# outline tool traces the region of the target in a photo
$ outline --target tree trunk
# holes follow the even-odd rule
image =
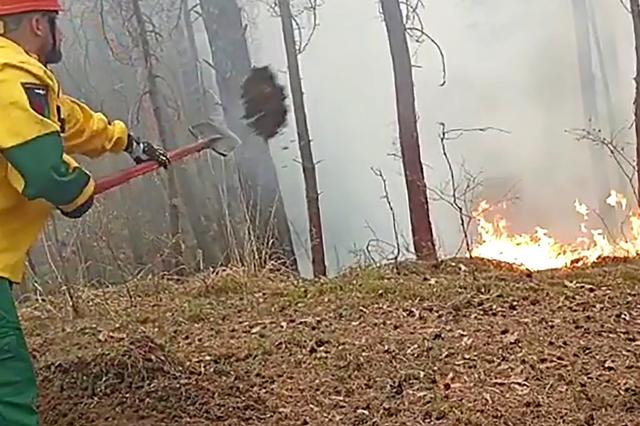
[[[622,126],[622,122],[618,123],[614,99],[613,95],[612,84],[617,85],[617,80],[619,68],[619,63],[616,46],[611,44],[610,37],[605,37],[603,42],[600,33],[597,15],[592,3],[588,3],[587,6],[589,18],[589,25],[592,30],[596,56],[603,90],[603,96],[608,127],[608,133],[613,139],[618,131]],[[617,172],[615,181],[620,192],[629,185],[622,172]],[[616,223],[618,223],[622,220],[621,213],[616,211],[614,214]],[[602,46],[606,42],[606,49]],[[608,72],[612,69],[613,73]]]
[[[142,267],[146,264],[146,256],[145,254],[143,234],[141,231],[139,223],[135,215],[136,209],[131,209],[134,214],[129,217],[130,220],[125,220],[125,226],[129,242],[128,247],[130,250],[133,262],[136,270]],[[129,201],[133,192],[130,188],[122,188],[117,195],[117,205],[131,207]]]
[[[182,63],[181,66],[181,77],[183,89],[183,97],[184,113],[190,125],[212,118],[215,106],[207,102],[207,90],[204,83],[195,34],[193,26],[192,17],[188,2],[184,1],[182,5],[182,12],[184,24],[184,34],[178,33],[178,47]],[[216,186],[211,184],[211,175],[210,170],[204,170],[203,165],[207,162],[201,158],[198,162],[199,166],[197,169],[201,183],[210,188]],[[213,195],[214,200],[219,203],[218,197],[219,193],[214,189],[207,192]],[[205,153],[204,157],[209,155],[209,153]],[[220,163],[219,159],[216,163]]]
[[[170,233],[172,240],[172,252],[176,261],[183,259],[180,239],[179,210],[180,191],[185,201],[185,211],[199,250],[202,252],[206,264],[212,265],[216,262],[217,257],[209,240],[209,231],[206,227],[197,209],[198,201],[191,185],[191,178],[186,168],[175,166],[168,171],[168,190],[170,202]],[[171,121],[167,115],[167,106],[165,100],[157,83],[158,77],[155,71],[155,67],[143,14],[138,0],[132,0],[134,14],[139,30],[140,42],[145,63],[146,77],[150,99],[159,137],[166,149],[177,149],[177,137]],[[176,174],[180,175],[181,186],[179,191]],[[176,270],[178,265],[172,265]]]
[[[634,115],[635,122],[636,144],[636,170],[637,176],[636,183],[638,194],[637,200],[640,200],[640,4],[638,0],[630,0],[632,14],[635,42],[636,69],[635,82]]]
[[[204,168],[208,152],[204,152],[191,160],[180,168],[180,183],[184,193],[185,185],[200,196],[187,201],[187,213],[191,215],[190,221],[199,250],[203,253],[203,260],[207,266],[218,265],[222,263],[223,255],[225,251],[223,235],[218,226],[221,208],[219,193],[216,189],[215,177],[208,168]],[[188,138],[186,130],[189,126],[202,121],[207,118],[208,107],[204,99],[205,92],[201,84],[198,60],[198,55],[189,12],[187,2],[183,2],[182,9],[184,26],[177,28],[174,39],[178,54],[174,61],[180,64],[179,71],[179,82],[182,101],[182,123],[180,127],[185,129],[183,137]]]
[[[214,216],[211,222],[216,230],[215,238],[219,246],[224,245],[225,256],[228,256],[235,251],[238,241],[247,241],[245,235],[248,225],[245,215],[235,156],[230,156],[223,160],[211,153],[206,153],[197,162],[199,177],[207,188],[207,194],[211,197]],[[185,104],[191,103],[193,118],[190,122],[209,120],[216,122],[224,121],[224,113],[220,102],[211,89],[206,83],[207,79],[213,83],[215,74],[211,73],[210,67],[204,68],[200,60],[195,34],[192,22],[192,15],[185,1],[183,8],[183,17],[185,25],[187,48],[182,52],[189,51],[189,60],[195,63],[190,68],[188,73],[182,74],[189,82],[185,91]],[[188,56],[183,53],[182,57]]]
[[[287,259],[290,268],[297,269],[297,264],[287,217],[282,198],[276,170],[268,145],[260,138],[255,135],[243,121],[244,110],[241,100],[241,86],[252,67],[241,10],[236,0],[199,0],[214,67],[218,90],[227,125],[244,142],[236,151],[235,156],[240,174],[240,179],[251,224],[259,241],[266,243],[275,239],[279,249]]]
[[[206,104],[205,99],[205,90],[203,84],[195,35],[192,20],[192,15],[189,9],[189,2],[186,1],[182,3],[182,17],[184,24],[184,32],[180,31],[178,35],[178,41],[179,55],[182,61],[180,72],[184,88],[186,114],[195,122],[204,120],[210,115],[208,110],[212,107]]]
[[[69,268],[69,264],[65,261],[65,257],[63,254],[66,250],[66,243],[60,238],[60,234],[58,224],[55,215],[52,214],[50,223],[52,232],[52,246],[53,250],[52,251],[55,256],[54,263],[57,259],[61,276],[65,284],[71,284],[71,276]]]
[[[575,28],[578,57],[583,105],[585,119],[597,126],[599,118],[599,110],[596,95],[596,79],[593,67],[593,57],[591,43],[591,31],[587,7],[586,0],[572,0],[574,15]]]
[[[594,69],[591,37],[592,31],[589,21],[589,17],[586,0],[572,0],[577,48],[584,118],[586,122],[585,126],[592,129],[597,128],[601,125],[597,98],[596,79]],[[603,151],[591,143],[589,149],[593,170],[598,172],[593,174],[599,210],[605,218],[607,224],[615,226],[614,212],[608,207],[604,199],[611,188],[606,159]]]
[[[279,7],[288,66],[289,78],[297,131],[298,140],[302,163],[306,197],[310,236],[311,251],[314,276],[327,276],[323,234],[316,169],[316,165],[313,156],[304,100],[302,84],[298,60],[293,22],[289,0],[279,0]]]
[[[595,53],[600,74],[603,90],[603,96],[605,103],[605,109],[609,131],[612,134],[618,130],[618,126],[616,122],[614,102],[609,74],[608,65],[614,69],[614,85],[617,74],[618,60],[607,60],[603,46],[603,42],[600,36],[598,21],[596,17],[595,11],[590,2],[587,6],[587,10],[589,21],[589,26],[592,32],[595,49]],[[613,52],[608,55],[613,59],[617,58],[615,46],[607,45],[606,52]]]
[[[393,67],[396,97],[397,117],[399,129],[399,138],[409,205],[409,210],[415,254],[419,260],[436,260],[437,256],[430,216],[427,194],[427,189],[422,162],[418,129],[411,59],[399,0],[381,0],[382,11],[388,36]]]
[[[151,105],[160,141],[166,149],[170,149],[175,148],[175,139],[172,134],[172,130],[169,125],[164,108],[164,102],[157,83],[157,76],[155,72],[155,67],[150,45],[144,16],[140,6],[139,0],[131,0],[135,20],[138,28],[142,53],[145,65],[146,77]],[[171,244],[171,250],[173,258],[169,265],[171,269],[176,270],[182,257],[182,251],[180,239],[180,219],[178,201],[179,196],[176,175],[174,169],[169,169],[168,174],[169,221]]]

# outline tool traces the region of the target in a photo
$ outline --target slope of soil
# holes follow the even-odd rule
[[[116,289],[74,290],[81,316],[72,320],[66,313],[64,297],[27,303],[21,308],[27,335],[39,368],[43,425],[441,425],[640,425],[640,262],[567,271],[527,274],[504,266],[450,261],[438,266],[401,265],[397,268],[355,271],[326,282],[303,282],[276,276],[248,277],[240,271],[228,271],[182,283],[144,283]]]

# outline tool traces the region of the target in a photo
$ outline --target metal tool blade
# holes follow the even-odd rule
[[[188,131],[199,141],[211,141],[211,149],[223,157],[226,157],[234,152],[237,147],[241,144],[241,140],[232,131],[222,124],[217,124],[209,120],[191,125]]]

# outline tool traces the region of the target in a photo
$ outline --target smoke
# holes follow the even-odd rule
[[[448,84],[440,89],[441,69],[436,49],[426,43],[416,52],[414,73],[423,159],[429,186],[436,188],[446,184],[448,176],[438,142],[438,121],[453,127],[495,126],[511,131],[510,135],[495,133],[469,134],[448,144],[453,160],[482,175],[487,184],[484,196],[496,197],[514,186],[521,201],[510,210],[515,228],[524,232],[538,223],[561,235],[572,236],[579,220],[572,208],[576,197],[596,206],[607,194],[596,193],[596,180],[606,174],[616,188],[621,181],[611,161],[603,157],[592,161],[587,143],[578,143],[565,130],[585,127],[574,23],[571,1],[541,0],[534,2],[514,2],[510,0],[431,0],[422,15],[428,30],[446,51]],[[392,72],[385,30],[374,0],[351,0],[347,2],[327,2],[319,12],[320,27],[301,60],[312,137],[317,161],[328,258],[333,271],[351,261],[353,247],[364,247],[372,235],[368,223],[380,239],[394,241],[390,213],[381,197],[382,186],[369,168],[380,167],[387,178],[402,234],[410,241],[409,225],[401,163],[390,154],[398,152]],[[612,99],[615,127],[630,124],[633,75],[631,19],[619,3],[590,1],[597,22]],[[285,197],[287,210],[299,235],[306,234],[306,213],[294,129],[290,129],[272,149]],[[272,63],[281,73],[282,82],[287,79],[279,22],[263,10],[255,16],[257,24],[252,30],[254,57],[258,64]],[[444,203],[433,204],[432,219],[443,255],[456,251],[461,237],[454,212]],[[601,116],[607,118],[600,71],[594,59]],[[630,138],[628,131],[619,137]]]
[[[507,211],[515,231],[528,231],[538,224],[548,228],[556,235],[574,240],[580,217],[572,209],[576,197],[595,208],[607,196],[597,184],[607,178],[618,191],[627,192],[612,162],[601,152],[593,159],[588,144],[576,142],[565,130],[585,127],[584,101],[589,93],[582,92],[574,16],[574,0],[538,0],[534,2],[516,2],[512,0],[429,0],[422,16],[427,30],[446,52],[447,84],[440,88],[441,75],[440,58],[432,45],[413,46],[415,67],[414,75],[422,150],[428,186],[435,189],[447,184],[449,176],[438,142],[439,121],[451,128],[495,126],[510,131],[508,135],[499,132],[469,133],[447,145],[456,167],[464,163],[466,168],[482,177],[486,185],[479,195],[494,203],[512,186],[520,200]],[[354,249],[361,249],[373,238],[394,242],[393,225],[380,180],[370,169],[381,168],[389,188],[403,243],[411,240],[403,175],[398,153],[396,116],[392,69],[385,29],[375,0],[326,1],[319,11],[320,26],[300,59],[314,153],[317,161],[327,258],[332,274],[355,261]],[[630,16],[618,1],[587,0],[590,26],[598,30],[591,39],[596,106],[599,113],[598,125],[607,133],[623,129],[631,123],[634,72],[633,35]],[[270,145],[292,230],[303,273],[310,273],[306,207],[293,116],[286,131]],[[288,83],[280,22],[255,0],[244,0],[252,53],[256,65],[272,65],[279,73],[280,82]],[[459,245],[461,237],[456,214],[447,204],[432,203],[432,220],[442,255],[454,254]],[[98,99],[104,85],[134,89],[136,80],[112,64],[113,73],[103,80],[84,85],[85,76],[69,78],[68,87],[97,87],[85,96]],[[200,20],[195,23],[200,54],[207,59],[212,59]],[[82,51],[83,40],[77,27],[87,24],[84,20],[68,32],[76,49]],[[80,70],[87,66],[85,56],[76,54],[68,64]],[[93,50],[92,62],[107,61],[107,53]],[[626,128],[617,137],[632,142],[633,134]],[[213,79],[213,72],[206,66],[207,78]],[[108,110],[118,110],[118,105],[106,105]]]

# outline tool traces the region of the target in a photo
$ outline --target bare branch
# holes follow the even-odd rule
[[[636,205],[640,204],[635,178],[637,171],[637,164],[625,153],[624,146],[616,139],[617,133],[610,138],[603,136],[602,131],[595,129],[570,129],[565,132],[572,135],[580,142],[584,141],[589,142],[599,147],[603,147],[609,154],[616,164],[618,168],[625,178],[634,195]]]
[[[454,128],[445,130],[445,140],[451,140],[458,139],[462,136],[467,133],[483,133],[491,131],[494,131],[506,134],[511,134],[511,132],[497,127],[489,126],[484,127],[466,128]],[[444,123],[440,123],[441,126]]]
[[[392,259],[397,266],[399,258],[401,254],[400,239],[399,235],[397,218],[396,213],[390,198],[387,181],[381,169],[372,167],[371,170],[375,176],[379,178],[382,184],[383,188],[383,194],[382,198],[386,203],[391,215],[394,235],[395,245],[395,251]]]
[[[458,198],[458,193],[456,185],[456,178],[453,166],[446,147],[447,135],[446,127],[444,123],[439,123],[441,130],[439,139],[442,153],[447,165],[449,171],[451,187],[452,203],[458,213],[461,231],[462,231],[465,245],[467,250],[468,256],[472,257],[472,244],[469,236],[467,224],[466,225],[467,220],[464,209]]]
[[[425,31],[421,29],[414,27],[406,27],[407,34],[414,39],[417,43],[423,43],[422,37],[424,37],[434,45],[437,50],[440,57],[441,62],[442,74],[442,79],[439,85],[441,87],[445,86],[447,81],[447,73],[446,60],[444,52],[439,43],[431,36]]]
[[[324,5],[324,0],[291,0],[292,19],[296,33],[296,49],[297,55],[301,55],[308,47],[319,26],[318,9]],[[272,17],[280,17],[279,9],[277,4],[277,0],[257,0],[266,7]],[[305,26],[300,22],[303,17],[310,21],[310,26],[305,36]]]
[[[440,129],[439,138],[441,151],[446,163],[449,174],[450,194],[443,190],[429,188],[430,194],[435,195],[439,201],[444,201],[455,210],[458,216],[460,229],[463,235],[463,240],[456,254],[457,255],[464,246],[470,258],[472,255],[472,243],[470,233],[471,224],[474,218],[471,212],[473,208],[472,204],[476,191],[483,185],[478,175],[474,175],[467,169],[463,163],[461,167],[464,174],[463,185],[460,185],[455,172],[453,163],[447,149],[447,142],[458,139],[466,133],[495,131],[508,134],[509,132],[506,130],[491,126],[467,128],[457,128],[447,129],[445,123],[439,122]]]
[[[421,13],[425,8],[424,0],[400,0],[399,2],[404,11],[404,26],[406,35],[416,43],[420,45],[427,41],[434,45],[437,50],[440,57],[442,70],[442,78],[439,86],[442,87],[447,83],[447,74],[446,59],[444,51],[438,42],[427,32],[426,27],[422,18]],[[379,10],[379,14],[382,15],[382,11],[380,2],[378,2]]]
[[[627,12],[631,14],[632,13],[631,10],[630,6],[625,3],[624,0],[619,0],[619,1],[622,6]]]

